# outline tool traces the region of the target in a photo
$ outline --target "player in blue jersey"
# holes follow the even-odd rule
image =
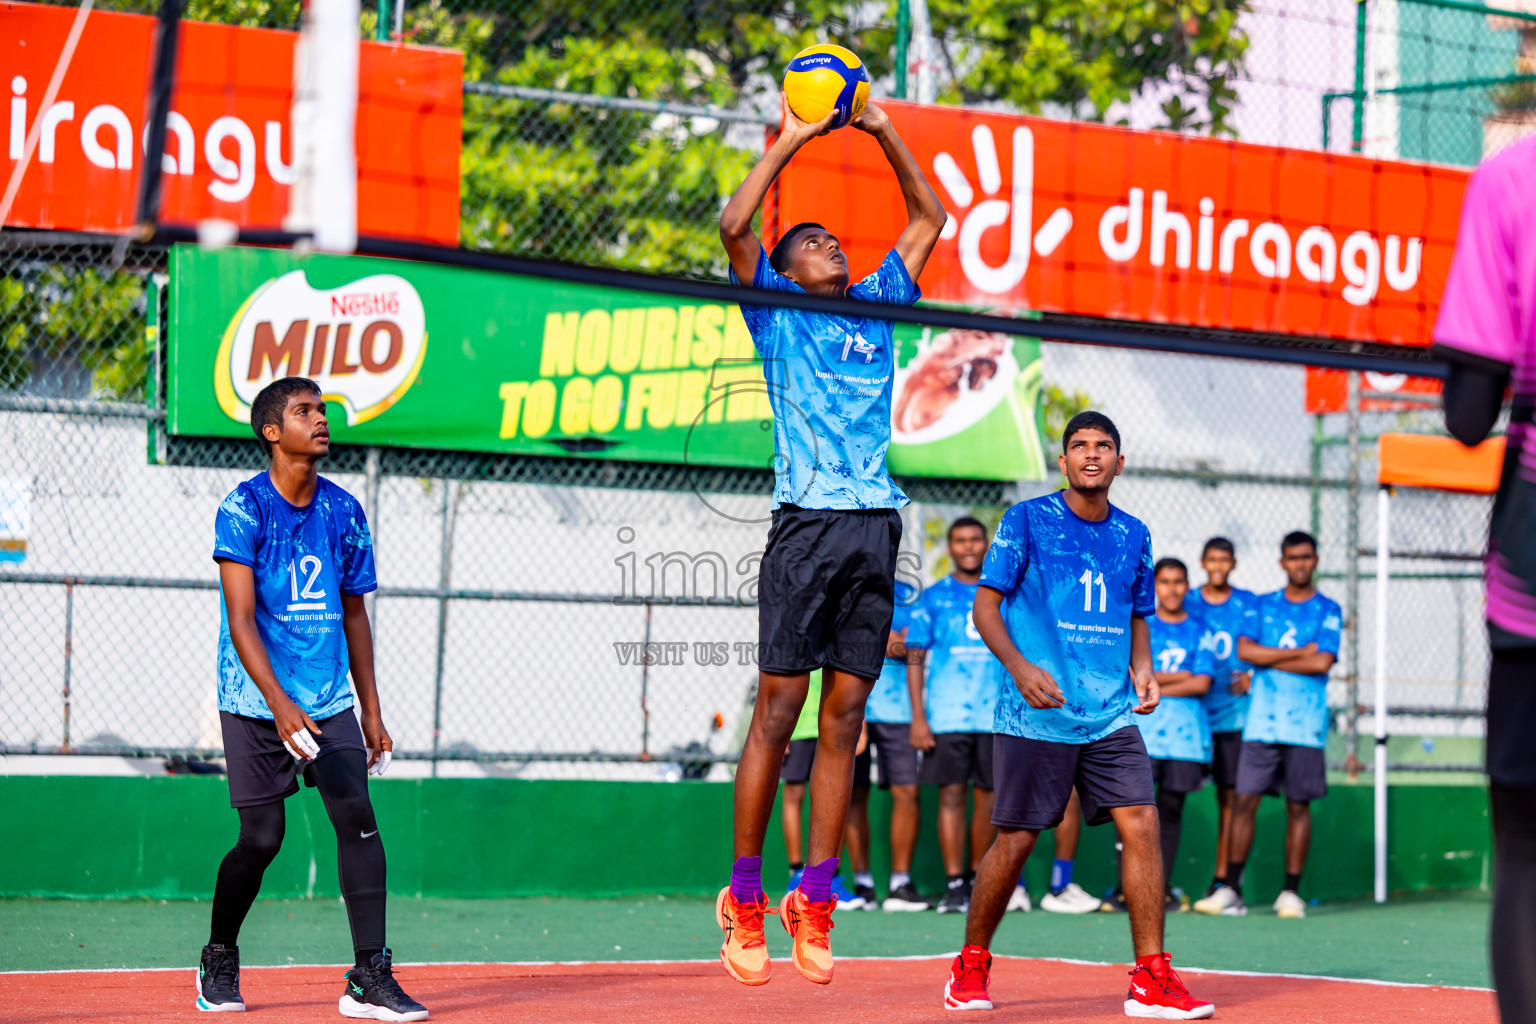
[[[1184,909],[1172,890],[1171,880],[1181,835],[1183,810],[1188,795],[1201,789],[1212,755],[1212,736],[1204,698],[1210,692],[1215,671],[1207,624],[1189,611],[1185,598],[1189,591],[1188,568],[1179,558],[1162,558],[1154,567],[1157,613],[1148,620],[1153,663],[1160,694],[1159,704],[1140,725],[1150,757],[1156,782],[1166,902],[1170,911]]]
[[[1244,620],[1238,646],[1239,657],[1256,668],[1238,770],[1226,888],[1218,889],[1208,900],[1223,902],[1216,912],[1237,916],[1247,911],[1242,899],[1243,870],[1253,842],[1258,807],[1263,795],[1284,795],[1287,814],[1284,882],[1273,908],[1280,917],[1305,917],[1305,903],[1298,894],[1311,836],[1310,802],[1326,795],[1325,741],[1328,725],[1327,682],[1339,648],[1342,616],[1340,605],[1317,591],[1313,582],[1318,563],[1316,540],[1299,530],[1282,539],[1280,563],[1289,580],[1285,589],[1260,596]]]
[[[1243,729],[1250,700],[1251,668],[1237,656],[1237,643],[1243,618],[1258,599],[1253,592],[1232,586],[1229,579],[1237,564],[1234,545],[1228,538],[1217,536],[1205,542],[1200,563],[1208,582],[1187,594],[1186,609],[1206,622],[1208,641],[1213,659],[1213,683],[1204,700],[1212,735],[1211,775],[1216,788],[1218,807],[1217,847],[1213,879],[1201,899],[1194,904],[1195,912],[1218,913],[1221,907],[1205,901],[1226,884],[1225,870],[1229,852],[1232,812]]]
[[[1025,861],[1042,831],[1059,825],[1075,785],[1090,825],[1114,821],[1124,844],[1122,871],[1136,961],[1123,1010],[1131,1016],[1189,1019],[1210,1017],[1215,1007],[1189,995],[1163,948],[1164,886],[1152,768],[1134,716],[1152,713],[1159,701],[1147,621],[1155,608],[1150,534],[1144,524],[1109,503],[1109,487],[1125,466],[1118,431],[1108,417],[1092,411],[1078,414],[1066,426],[1059,464],[1067,489],[1015,505],[1005,513],[983,568],[972,616],[978,631],[1008,672],[1013,684],[1001,687],[994,720],[994,822],[1000,831],[978,870],[963,946],[944,989],[947,1008],[988,1010],[989,946]]]
[[[392,974],[391,953],[385,944],[385,856],[367,787],[367,775],[384,773],[393,744],[382,722],[374,673],[372,634],[363,596],[377,588],[370,533],[361,506],[351,495],[316,472],[330,445],[325,403],[314,381],[288,376],[265,387],[252,402],[251,423],[270,460],[270,469],[238,485],[216,511],[214,557],[220,568],[221,618],[217,668],[218,699],[231,801],[241,820],[238,840],[219,867],[212,905],[211,933],[199,967],[197,1007],[206,1011],[241,1011],[237,937],[267,867],[279,851],[285,827],[284,800],[299,791],[298,773],[318,789],[336,833],[340,885],[349,918],[356,959],[337,1007],[344,1016],[393,1021],[426,1020],[428,1010],[405,994]]]
[[[808,865],[798,888],[785,897],[779,917],[792,936],[792,961],[803,976],[818,984],[832,981],[831,890],[852,784],[854,752],[862,730],[865,704],[883,667],[893,618],[894,578],[902,524],[897,510],[908,502],[887,471],[895,355],[892,324],[873,317],[851,318],[755,304],[743,293],[742,312],[762,361],[773,418],[776,478],[771,526],[759,572],[759,683],[753,716],[735,776],[732,883],[717,896],[716,918],[725,935],[720,958],[728,974],[746,985],[766,984],[772,972],[761,929],[767,902],[761,886],[761,851],[786,743],[806,696],[809,671],[824,667],[817,753],[810,781],[812,811]],[[818,223],[790,226],[768,255],[752,229],[752,220],[777,175],[805,143],[828,128],[830,119],[808,125],[795,117],[784,100],[782,131],[725,206],[719,226],[733,281],[756,289],[905,306],[918,300],[918,278],[948,217],[918,165],[879,107],[869,104],[851,126],[872,135],[890,161],[910,220],[874,273],[850,287],[847,261],[836,236]]]
[[[895,587],[895,606],[886,659],[865,710],[868,745],[872,747],[881,789],[888,789],[892,798],[890,829],[891,871],[886,899],[878,906],[887,911],[916,912],[930,909],[934,905],[917,890],[911,879],[911,868],[920,826],[918,753],[910,741],[912,716],[906,669],[909,652],[905,643],[912,610],[920,596],[917,588],[899,579]],[[857,856],[854,833],[861,828],[868,835],[867,790],[856,785],[850,810],[848,844],[851,856]],[[864,897],[870,910],[874,908],[873,878],[855,875],[855,894]]]
[[[913,613],[907,636],[907,648],[924,653],[908,661],[912,708],[911,745],[923,751],[922,782],[939,787],[938,838],[947,877],[946,889],[938,908],[939,913],[967,913],[974,872],[993,840],[993,716],[1003,674],[1001,664],[988,648],[972,621],[972,609],[989,541],[984,524],[967,515],[951,523],[946,540],[953,572],[927,588]],[[974,796],[970,830],[970,859],[966,861],[966,807]]]

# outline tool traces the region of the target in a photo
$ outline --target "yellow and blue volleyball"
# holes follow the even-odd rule
[[[833,112],[832,128],[842,128],[859,116],[869,99],[870,81],[866,67],[856,54],[844,47],[832,44],[822,44],[809,47],[797,54],[788,64],[784,78],[783,88],[793,113],[802,121],[813,124]]]

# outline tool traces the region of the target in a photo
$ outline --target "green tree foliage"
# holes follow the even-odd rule
[[[0,391],[25,388],[41,367],[66,367],[74,363],[91,373],[96,391],[115,398],[137,398],[143,395],[147,362],[144,343],[144,285],[142,276],[130,272],[104,273],[93,268],[45,265],[10,269],[0,285]]]

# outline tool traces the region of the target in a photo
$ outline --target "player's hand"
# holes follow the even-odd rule
[[[369,715],[365,714],[361,723],[365,741],[368,773],[381,777],[387,770],[391,760],[392,741],[378,714]]]
[[[861,728],[855,752],[856,757],[864,754],[868,748],[869,740],[867,722]]]
[[[1242,696],[1248,693],[1251,687],[1252,681],[1251,672],[1236,670],[1231,673],[1229,684],[1229,692],[1235,696]]]
[[[795,147],[802,145],[810,139],[828,133],[836,111],[831,111],[820,121],[813,123],[807,123],[796,116],[792,110],[786,95],[781,94],[782,121],[780,130],[782,138]]]
[[[914,749],[927,752],[935,748],[936,742],[926,719],[915,715],[910,732],[910,744]]]
[[[1054,709],[1064,705],[1064,697],[1056,682],[1049,673],[1032,664],[1027,664],[1020,672],[1012,673],[1015,684],[1026,701],[1032,707],[1038,709]]]
[[[1146,715],[1151,713],[1160,704],[1160,688],[1154,672],[1148,668],[1137,668],[1133,666],[1131,671],[1133,684],[1139,702],[1133,709],[1134,713]]]
[[[890,122],[887,114],[880,108],[872,103],[867,103],[858,117],[851,122],[849,126],[872,135],[877,135],[890,128]]]
[[[322,729],[292,701],[288,700],[281,706],[273,708],[274,724],[284,746],[296,760],[309,761],[318,756],[319,748],[315,736],[322,734]]]

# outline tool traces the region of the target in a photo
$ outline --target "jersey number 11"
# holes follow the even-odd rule
[[[1105,613],[1107,606],[1107,591],[1102,573],[1094,574],[1092,569],[1086,569],[1079,580],[1084,586],[1084,612],[1092,611],[1092,602],[1093,588],[1097,584],[1099,594],[1098,605],[1098,613]]]

